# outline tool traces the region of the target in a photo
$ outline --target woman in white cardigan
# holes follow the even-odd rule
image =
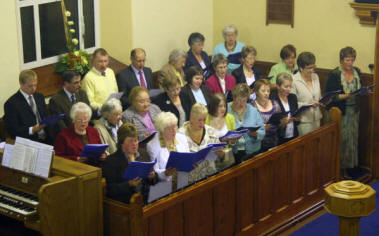
[[[297,96],[299,108],[306,104],[310,104],[314,103],[313,107],[301,113],[301,117],[300,123],[298,126],[299,136],[303,135],[313,131],[320,127],[320,120],[322,119],[322,115],[319,106],[319,102],[318,102],[321,97],[321,93],[319,79],[318,75],[314,73],[315,63],[316,60],[314,54],[310,52],[303,52],[298,56],[297,63],[299,70],[293,77],[293,82],[291,92]]]
[[[147,150],[149,154],[152,161],[157,161],[154,167],[154,169],[158,176],[161,181],[172,181],[172,190],[175,191],[177,187],[176,184],[176,169],[172,168],[166,169],[166,166],[170,152],[172,151],[181,152],[189,152],[189,148],[186,137],[182,134],[177,133],[177,117],[173,113],[169,112],[162,112],[155,118],[155,126],[158,132],[155,136],[147,145]]]

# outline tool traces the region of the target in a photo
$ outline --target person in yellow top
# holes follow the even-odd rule
[[[185,65],[186,61],[186,57],[187,55],[185,51],[180,49],[175,49],[170,53],[169,58],[169,62],[161,68],[161,73],[166,74],[166,76],[175,76],[179,80],[181,88],[182,87],[186,84],[186,82],[184,78],[184,72],[183,68]],[[160,81],[159,80],[160,86],[162,81]]]
[[[117,93],[118,89],[116,80],[115,75],[112,69],[108,68],[109,60],[109,56],[105,49],[99,48],[94,51],[93,56],[92,62],[93,68],[87,73],[82,81],[82,88],[87,94],[91,106],[94,110],[98,110],[105,102],[112,93]]]

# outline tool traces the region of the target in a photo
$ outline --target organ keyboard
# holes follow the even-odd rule
[[[62,158],[54,155],[51,172],[51,177],[45,178],[34,175],[2,166],[0,166],[0,214],[23,222],[26,227],[40,232],[43,235],[103,235],[101,170],[98,168]],[[2,153],[0,149],[0,162],[1,164]]]

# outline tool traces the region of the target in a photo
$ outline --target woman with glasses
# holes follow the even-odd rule
[[[318,101],[320,100],[321,96],[320,84],[318,75],[314,73],[315,63],[316,59],[313,53],[309,52],[303,52],[298,56],[297,63],[299,70],[293,77],[293,82],[291,92],[297,96],[298,102],[298,108],[306,104],[314,104],[313,107],[301,113],[300,119],[300,123],[298,126],[299,136],[303,135],[308,133],[320,127],[320,122],[322,115],[320,110]]]
[[[88,126],[92,113],[91,108],[86,104],[82,102],[78,102],[72,106],[70,112],[70,116],[73,121],[73,125],[66,128],[60,132],[55,140],[54,145],[55,154],[62,157],[73,160],[95,165],[96,161],[88,159],[85,157],[79,157],[85,145],[90,144],[102,144],[98,131],[94,127]],[[106,155],[104,152],[98,160],[102,161],[106,159]]]
[[[181,92],[182,96],[185,100],[183,101],[184,109],[188,118],[186,118],[188,121],[190,112],[192,105],[196,103],[200,103],[206,106],[209,104],[212,95],[209,89],[203,82],[203,71],[200,67],[192,66],[187,69],[185,73],[185,77],[187,84],[182,88]]]
[[[242,60],[242,65],[233,71],[232,74],[235,78],[237,84],[242,83],[246,83],[250,88],[254,88],[254,83],[255,81],[260,79],[261,77],[261,70],[256,66],[254,64],[256,60],[257,52],[255,48],[251,46],[244,46],[241,53],[242,55],[241,62]],[[255,95],[254,93],[249,97],[253,100],[255,99]]]
[[[112,98],[104,103],[101,109],[101,118],[94,121],[94,126],[98,131],[103,144],[104,143],[110,145],[106,151],[107,155],[114,153],[117,149],[116,143],[117,141],[117,130],[122,124],[121,117],[122,119],[122,108],[121,103],[118,99]]]
[[[131,123],[135,125],[138,131],[139,135],[139,141],[146,137],[153,133],[156,129],[154,125],[154,121],[156,117],[161,111],[159,107],[155,104],[151,104],[149,95],[149,91],[145,88],[140,86],[135,86],[131,91],[129,95],[129,101],[130,107],[122,113],[122,118],[123,122],[127,122]]]
[[[152,98],[152,102],[158,106],[162,111],[171,112],[177,117],[178,125],[180,128],[186,120],[186,113],[183,107],[184,106],[183,101],[184,101],[183,94],[180,93],[181,89],[181,85],[179,79],[175,76],[170,75],[165,73],[160,73],[161,80],[161,87],[163,88],[164,92],[155,97]]]
[[[205,38],[201,33],[196,32],[192,33],[191,33],[188,39],[188,43],[190,47],[190,49],[187,53],[186,63],[184,69],[185,72],[188,69],[193,66],[196,66],[200,68],[205,72],[205,76],[209,75],[209,71],[211,63],[208,54],[203,50]]]

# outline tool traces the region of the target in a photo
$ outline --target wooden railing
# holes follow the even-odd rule
[[[259,235],[272,229],[304,210],[321,201],[324,196],[323,188],[338,180],[339,176],[340,118],[340,111],[334,107],[329,114],[332,122],[311,133],[273,149],[243,163],[169,196],[142,208],[141,202],[128,205],[112,202],[105,200],[104,205],[104,216],[109,218],[104,222],[106,235],[113,235],[126,233],[128,235],[217,235]],[[121,213],[124,217],[124,223],[135,222],[125,231],[114,231],[109,229],[116,228],[119,223],[115,222]],[[137,215],[143,216],[143,229],[138,227],[142,222]]]

